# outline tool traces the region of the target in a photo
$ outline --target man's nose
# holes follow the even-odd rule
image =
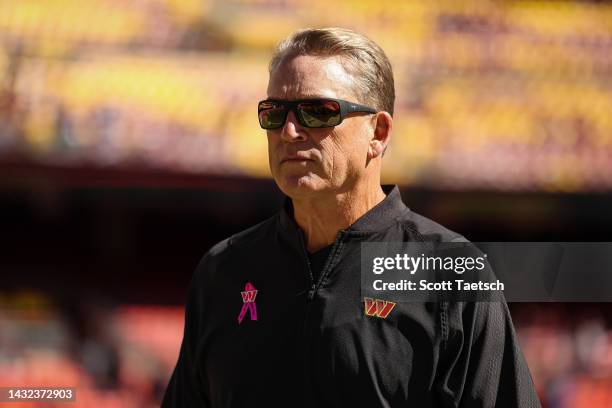
[[[289,111],[284,125],[281,130],[281,137],[284,141],[289,142],[303,141],[307,139],[306,138],[305,130],[301,124],[298,121],[293,111]]]

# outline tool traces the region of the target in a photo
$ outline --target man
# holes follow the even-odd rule
[[[179,357],[163,401],[163,407],[269,407],[273,406],[342,407],[533,407],[540,406],[504,302],[460,302],[398,303],[385,319],[365,313],[360,290],[359,242],[410,241],[465,241],[461,236],[409,210],[401,200],[397,187],[380,185],[382,156],[390,140],[393,127],[394,82],[390,63],[380,47],[367,38],[347,29],[303,29],[280,44],[271,62],[267,97],[258,107],[260,125],[267,131],[270,169],[275,181],[288,198],[281,213],[214,246],[202,259],[192,279],[187,301],[184,337]]]

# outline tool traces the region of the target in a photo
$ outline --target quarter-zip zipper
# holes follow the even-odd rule
[[[329,273],[333,266],[334,262],[333,262],[337,255],[340,251],[343,245],[344,238],[347,233],[344,229],[338,232],[334,243],[322,270],[319,276],[319,278],[315,285],[315,293],[317,289],[318,290],[324,280]]]
[[[310,289],[308,293],[308,300],[311,301],[331,268],[333,264],[333,261],[342,245],[343,239],[347,232],[344,230],[340,230],[337,234],[331,250],[320,274],[317,282],[315,282],[310,263],[302,232],[300,231],[299,235],[302,251],[302,257],[306,265],[310,280]]]
[[[307,252],[302,231],[298,231],[298,232],[301,249],[302,258],[306,266],[308,272],[310,284],[310,288],[308,292],[308,300],[312,299],[316,290],[316,284],[314,281],[314,276],[311,269],[310,263]]]
[[[302,251],[302,257],[306,265],[309,274],[311,286],[308,292],[305,314],[302,329],[302,336],[304,351],[303,355],[304,381],[304,398],[305,406],[311,406],[313,402],[310,391],[312,386],[311,382],[310,353],[311,332],[308,323],[310,319],[312,305],[312,301],[318,289],[322,283],[329,270],[332,268],[334,260],[342,243],[346,231],[339,231],[337,235],[329,255],[319,277],[318,282],[315,282],[313,273],[310,265],[302,231],[300,231],[299,235]]]

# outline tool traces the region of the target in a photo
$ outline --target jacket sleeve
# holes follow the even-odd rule
[[[506,302],[502,299],[489,302],[458,302],[447,306],[447,337],[443,343],[443,349],[440,357],[441,395],[443,406],[450,407],[483,408],[487,407],[504,408],[534,408],[541,407],[530,372],[520,348]]]
[[[190,283],[185,310],[185,321],[183,338],[177,362],[164,395],[161,408],[196,407],[200,408],[209,406],[205,401],[201,378],[196,363],[198,359],[198,343],[202,327],[203,303],[202,288],[199,273],[203,272],[205,257],[198,266]]]

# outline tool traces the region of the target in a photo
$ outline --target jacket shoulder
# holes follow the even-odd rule
[[[263,245],[268,245],[270,238],[275,231],[277,219],[277,215],[272,217],[240,232],[236,233],[212,246],[202,257],[199,262],[194,273],[194,280],[213,278],[225,266],[232,265],[242,259],[252,251],[257,251],[258,246]]]
[[[469,242],[466,238],[460,234],[449,229],[430,219],[411,210],[408,210],[405,216],[401,218],[401,223],[406,227],[423,236],[428,241],[453,242]]]
[[[261,241],[269,237],[275,231],[278,217],[278,214],[275,215],[251,227],[236,233],[212,246],[204,256],[206,257],[215,258],[222,257],[231,249],[235,249],[247,247],[251,247]]]
[[[279,214],[278,213],[273,216],[255,225],[233,235],[229,239],[229,245],[236,248],[250,246],[268,238],[277,231]]]

